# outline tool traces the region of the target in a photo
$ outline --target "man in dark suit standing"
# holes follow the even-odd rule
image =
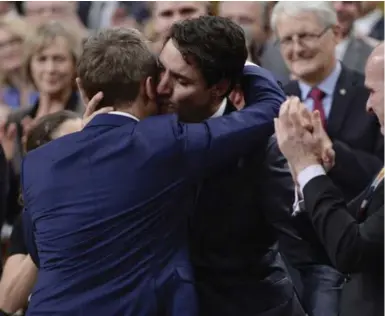
[[[365,188],[368,183],[383,165],[383,137],[380,132],[377,118],[366,113],[365,106],[370,91],[364,86],[364,76],[346,68],[336,57],[336,46],[339,34],[338,21],[333,4],[326,2],[292,2],[282,1],[274,7],[272,15],[272,25],[280,44],[281,53],[291,71],[297,79],[284,87],[287,96],[298,96],[309,111],[319,110],[327,133],[332,141],[337,158],[334,167],[327,173],[343,193],[346,199],[350,200]],[[301,298],[308,314],[314,316],[326,314],[332,316],[337,315],[340,295],[345,277],[333,268],[327,254],[313,230],[307,218],[300,214],[292,219],[291,234],[282,235],[281,249],[291,265],[300,272],[300,278],[296,278],[295,269],[293,275],[299,289],[303,287]]]
[[[187,215],[193,205],[195,183],[207,174],[246,152],[260,141],[268,138],[273,133],[273,118],[277,115],[282,99],[280,94],[267,88],[257,66],[244,65],[247,55],[244,35],[241,29],[230,21],[216,17],[203,17],[198,22],[189,21],[185,28],[200,23],[207,37],[224,36],[232,49],[224,57],[230,60],[233,55],[244,56],[231,65],[234,76],[243,78],[247,107],[242,111],[197,124],[181,124],[175,115],[151,116],[158,113],[154,83],[158,70],[157,62],[140,33],[132,29],[107,29],[85,41],[83,54],[78,66],[79,80],[88,98],[100,90],[104,96],[99,106],[114,106],[113,112],[96,116],[81,132],[62,137],[27,154],[22,166],[21,178],[25,210],[24,216],[29,252],[39,267],[39,275],[28,310],[28,315],[81,313],[87,315],[173,315],[178,316],[197,315],[194,283],[188,254],[187,231]],[[211,85],[212,95],[225,93],[231,84],[223,83]]]
[[[240,315],[245,316],[304,316],[295,296],[293,286],[288,276],[278,250],[276,231],[272,227],[289,216],[294,198],[293,182],[285,160],[278,149],[274,138],[265,137],[256,142],[253,150],[230,161],[218,171],[212,170],[197,187],[195,208],[191,215],[190,224],[190,237],[191,255],[197,286],[200,310],[198,315],[207,316],[217,315],[226,316]],[[212,89],[217,85],[223,86],[230,81],[230,88],[238,81],[232,66],[240,61],[244,57],[231,53],[234,49],[223,36],[221,30],[209,37],[204,31],[207,26],[203,21],[197,19],[176,24],[171,28],[170,35],[159,56],[159,63],[163,69],[157,91],[164,112],[177,112],[182,120],[197,123],[213,117],[219,117],[233,113],[236,109],[227,97],[230,89],[221,94]],[[263,68],[257,68],[259,77],[257,97],[263,99],[263,91],[269,91],[275,95],[283,102],[286,97],[271,74]]]
[[[339,154],[332,149],[331,141],[323,129],[319,112],[311,114],[304,109],[298,98],[285,102],[280,111],[280,118],[276,120],[276,132],[280,148],[291,166],[294,178],[303,194],[305,211],[310,218],[314,228],[335,267],[342,272],[351,273],[343,291],[340,315],[345,316],[384,316],[384,168],[369,182],[367,188],[347,206],[344,197],[341,192],[334,184],[331,178],[326,175],[325,160],[331,167],[334,162],[334,156]],[[366,69],[366,78],[365,83],[371,94],[366,106],[368,111],[375,113],[381,125],[381,132],[384,133],[384,45],[380,44],[373,52],[369,59]],[[310,116],[311,124],[310,128],[303,125]]]

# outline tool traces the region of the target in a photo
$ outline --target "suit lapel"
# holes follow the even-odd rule
[[[349,72],[346,68],[342,67],[341,73],[337,82],[336,86],[334,90],[333,98],[331,110],[327,123],[327,131],[330,136],[333,137],[338,134],[341,129],[350,104],[351,100],[355,93],[354,88],[354,80],[353,78],[354,74]]]
[[[355,65],[359,62],[360,56],[362,60],[362,53],[361,55],[362,47],[358,41],[357,41],[352,37],[347,47],[346,52],[343,58],[343,64],[348,65]]]

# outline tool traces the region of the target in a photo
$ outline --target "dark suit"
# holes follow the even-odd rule
[[[368,98],[368,90],[363,86],[364,79],[362,75],[343,67],[335,87],[331,110],[327,122],[326,130],[333,143],[333,147],[336,153],[336,164],[328,175],[342,191],[346,200],[349,201],[363,190],[383,165],[383,137],[380,132],[378,120],[375,116],[366,112],[366,102]],[[314,310],[316,315],[323,310],[328,310],[331,314],[338,307],[339,293],[336,289],[342,289],[344,277],[332,268],[332,264],[326,252],[314,231],[305,213],[301,213],[292,219],[291,224],[285,226],[286,233],[281,235],[280,242],[281,249],[290,264],[301,273],[298,276],[295,270],[291,272],[296,285],[299,291],[304,287],[302,296],[303,303],[309,314]],[[298,82],[293,81],[284,88],[287,95],[295,95],[301,97]]]
[[[60,138],[27,154],[23,162],[21,176],[25,207],[24,218],[28,248],[35,262],[40,266],[38,278],[28,310],[28,315],[131,315],[135,316],[162,315],[188,316],[197,314],[196,309],[195,290],[188,253],[187,230],[187,215],[191,210],[195,193],[193,184],[210,170],[220,168],[264,141],[273,133],[272,121],[279,111],[282,95],[266,86],[264,75],[257,67],[245,66],[245,72],[249,79],[249,94],[246,98],[247,104],[253,105],[241,111],[199,124],[181,124],[175,115],[166,115],[148,118],[139,122],[127,117],[110,114],[102,114],[95,117],[83,131]],[[35,238],[36,248],[30,241]]]
[[[347,207],[340,191],[327,176],[318,176],[310,181],[304,188],[303,192],[306,211],[310,217],[316,232],[334,265],[341,271],[350,274],[350,280],[346,284],[343,292],[341,304],[341,316],[384,316],[384,310],[384,192],[383,181],[373,193],[363,218],[356,220],[359,208],[366,192],[362,194]]]
[[[262,316],[266,315],[279,316],[304,315],[294,296],[293,285],[289,279],[278,249],[276,232],[273,226],[282,221],[286,221],[290,213],[294,195],[293,182],[285,159],[278,149],[275,137],[263,139],[261,143],[246,155],[228,163],[225,167],[210,173],[199,186],[195,211],[190,221],[190,236],[191,254],[197,285],[201,316]],[[228,102],[225,114],[230,113],[236,109]],[[281,92],[275,83],[271,81],[270,88]],[[285,96],[280,92],[282,102]]]
[[[373,28],[369,34],[369,36],[380,41],[384,41],[384,18],[382,18],[375,24]]]
[[[343,67],[335,89],[331,111],[327,124],[326,130],[333,143],[336,154],[336,164],[329,175],[337,186],[342,190],[346,200],[351,200],[363,190],[382,166],[384,159],[384,139],[380,132],[378,120],[375,116],[366,112],[366,103],[370,92],[364,87],[364,76],[358,73]],[[301,97],[299,86],[297,81],[293,81],[283,88],[286,94]]]

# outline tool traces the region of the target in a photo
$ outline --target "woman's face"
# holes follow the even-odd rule
[[[79,117],[79,119],[69,119],[63,122],[51,135],[52,139],[56,139],[63,136],[80,131],[82,128],[82,121]]]
[[[58,37],[36,54],[32,56],[30,68],[32,77],[37,89],[41,93],[45,93],[51,95],[59,94],[72,88],[75,75],[75,66],[72,54],[65,38],[61,37]]]
[[[11,71],[21,68],[23,60],[22,53],[22,40],[17,36],[11,33],[5,28],[0,28],[0,71],[6,74]]]

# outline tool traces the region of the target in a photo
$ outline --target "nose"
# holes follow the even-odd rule
[[[294,36],[292,40],[292,49],[293,55],[298,57],[301,53],[303,49],[303,48],[299,41],[298,37]]]
[[[55,64],[51,58],[49,58],[45,61],[44,66],[44,70],[49,73],[53,73],[55,70]]]
[[[342,10],[343,9],[343,5],[344,5],[342,1],[334,1],[333,4],[334,7],[336,12],[338,12]]]
[[[160,95],[170,95],[172,91],[171,85],[170,83],[170,79],[169,75],[165,72],[162,72],[159,77],[159,81],[157,87],[157,94]]]

